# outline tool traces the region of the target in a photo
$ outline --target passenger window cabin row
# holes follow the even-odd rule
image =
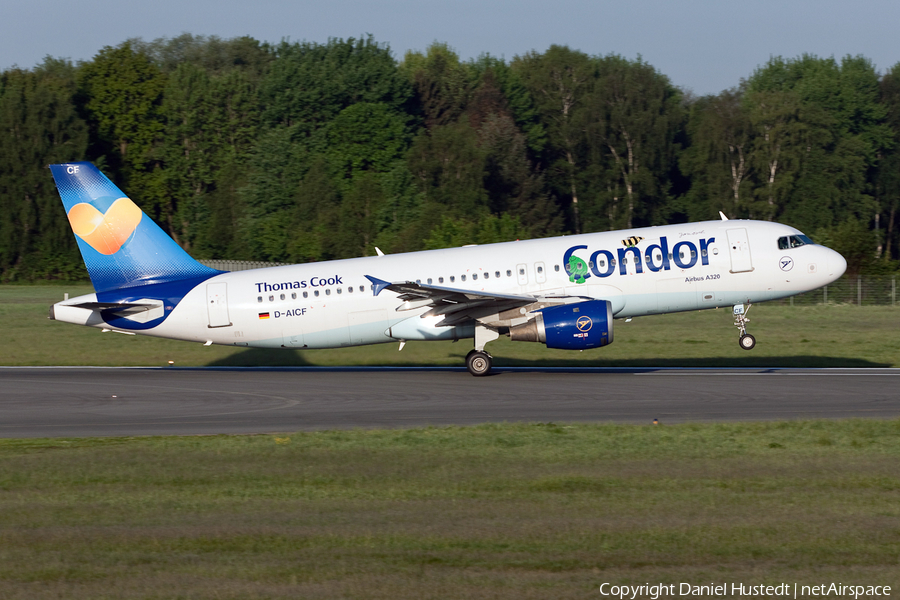
[[[678,253],[681,260],[686,260],[688,256],[692,259],[697,258],[697,252],[692,249],[689,253],[682,250]],[[657,263],[661,261],[662,257],[661,253],[656,253],[652,258]],[[600,268],[606,268],[606,262],[604,259],[600,259],[597,266]],[[617,264],[616,258],[610,260],[610,266],[615,267]],[[703,249],[700,254],[705,258],[708,254],[707,249]],[[629,257],[622,257],[623,264],[629,264]],[[668,260],[673,262],[674,258],[672,253],[668,253]],[[593,269],[594,265],[593,261],[589,261],[588,264],[589,268]],[[648,261],[651,257],[649,254],[644,256]]]
[[[492,279],[491,272],[486,271],[480,275],[485,280]],[[498,270],[493,272],[493,279],[502,279],[502,272]],[[513,277],[513,269],[508,269],[504,272],[507,278]],[[438,286],[445,283],[445,278],[442,276],[436,278]],[[274,293],[268,296],[268,302],[276,302],[276,296]],[[278,299],[282,301],[287,300],[287,294],[282,293],[278,295]],[[456,276],[451,275],[447,278],[449,283],[456,283]],[[471,276],[472,281],[477,281],[479,278],[479,273],[472,273]],[[298,293],[293,291],[290,295],[290,299],[294,300],[298,299]],[[320,297],[320,290],[312,290],[312,297]],[[310,293],[308,290],[301,293],[302,298],[310,298]],[[459,276],[460,283],[467,281],[467,275],[463,274]],[[332,291],[330,287],[323,290],[325,296],[330,296]],[[519,276],[525,276],[525,267],[519,267]],[[429,285],[434,285],[434,278],[427,278],[425,282]],[[536,267],[538,275],[543,273],[543,266],[539,265]],[[261,295],[257,297],[258,303],[263,303],[266,297]],[[350,285],[347,289],[347,293],[354,293],[354,287]],[[335,288],[336,294],[343,294],[343,288]],[[365,286],[360,285],[357,290],[361,293],[365,291]],[[559,273],[560,265],[555,265],[554,270]],[[417,278],[416,283],[421,284],[422,280]],[[374,290],[374,285],[371,285],[369,289]]]
[[[324,296],[331,296],[331,288],[324,288]],[[320,297],[320,290],[312,290],[313,297]],[[281,293],[278,298],[283,301],[287,299],[287,295],[285,293]],[[298,296],[297,292],[292,292],[290,296],[292,300],[296,300]],[[268,296],[268,302],[275,302],[275,295],[273,294]],[[302,291],[302,298],[309,298],[309,292],[307,291]],[[354,286],[348,286],[347,291],[349,293],[354,293]],[[357,290],[361,293],[365,291],[365,286],[360,285]],[[336,288],[336,294],[343,294],[343,288]],[[264,301],[264,296],[258,296],[258,302],[261,303]]]

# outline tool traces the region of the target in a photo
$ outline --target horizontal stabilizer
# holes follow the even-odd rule
[[[96,323],[102,322],[109,323],[122,319],[128,319],[132,324],[139,323],[143,324],[165,316],[165,305],[163,300],[150,298],[138,298],[120,301],[96,301],[96,294],[89,294],[73,301],[65,301],[57,303],[51,306],[49,315],[51,319],[81,324]]]
[[[114,303],[92,302],[83,302],[85,303],[74,304],[70,304],[67,306],[73,306],[79,308],[83,308],[91,310],[117,310],[141,307],[147,310],[153,308],[153,305],[126,303]]]

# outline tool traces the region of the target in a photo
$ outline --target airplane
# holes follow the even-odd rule
[[[515,341],[544,343],[548,348],[583,350],[603,347],[614,341],[614,319],[732,306],[741,349],[753,349],[757,340],[745,330],[751,304],[783,298],[828,285],[845,273],[847,262],[838,252],[814,243],[798,229],[773,222],[749,220],[717,220],[388,255],[377,249],[377,256],[231,272],[212,269],[194,260],[91,162],[75,162],[49,165],[95,291],[51,306],[50,319],[118,332],[237,347],[311,349],[398,342],[401,350],[406,341],[475,339],[465,363],[470,374],[483,377],[492,371],[492,358],[485,345],[505,334]]]

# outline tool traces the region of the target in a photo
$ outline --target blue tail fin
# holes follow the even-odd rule
[[[90,162],[49,165],[94,287],[97,292],[187,279],[211,277],[219,272],[195,261],[134,204],[128,197]]]

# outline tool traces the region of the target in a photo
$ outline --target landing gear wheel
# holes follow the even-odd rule
[[[467,355],[466,364],[468,371],[474,376],[485,376],[490,373],[492,366],[492,357],[485,352],[473,350]]]
[[[739,344],[742,349],[749,350],[753,349],[755,347],[756,341],[754,336],[750,334],[744,334],[739,339]]]
[[[750,350],[755,347],[756,341],[754,336],[746,332],[746,325],[749,321],[747,314],[752,305],[748,299],[746,309],[743,304],[734,305],[733,312],[735,318],[734,325],[738,327],[739,331],[739,344],[742,349],[746,350]]]

